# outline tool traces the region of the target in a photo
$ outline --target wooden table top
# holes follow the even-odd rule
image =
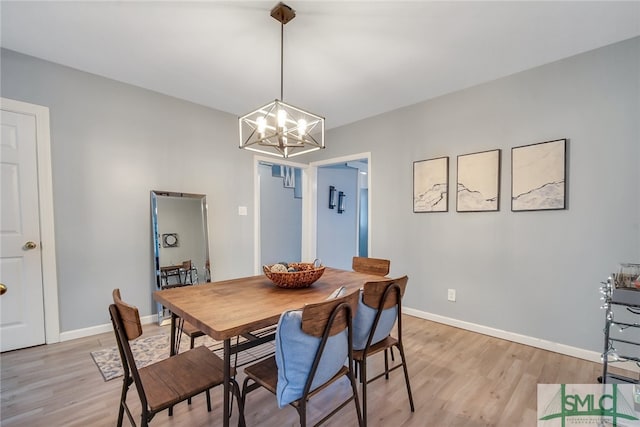
[[[307,288],[297,289],[289,289],[279,288],[263,275],[227,280],[192,286],[155,291],[154,299],[208,335],[217,340],[223,340],[245,333],[276,324],[284,311],[302,308],[305,304],[323,301],[335,290],[341,286],[346,287],[348,293],[357,291],[368,281],[382,280],[380,276],[336,269],[327,267],[322,277]]]

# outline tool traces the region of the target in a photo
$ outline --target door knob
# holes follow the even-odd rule
[[[7,291],[8,290],[6,286],[7,285],[5,285],[1,283],[0,284],[0,295],[4,295]]]
[[[32,241],[29,241],[25,243],[24,248],[28,250],[31,250],[36,248],[37,247],[36,243]]]

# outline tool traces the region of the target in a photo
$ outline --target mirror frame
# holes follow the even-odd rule
[[[153,251],[153,258],[156,288],[161,290],[161,276],[159,255],[160,253],[161,238],[158,232],[158,214],[157,209],[158,201],[158,197],[164,196],[173,197],[179,197],[195,199],[200,199],[202,212],[203,224],[203,231],[206,243],[204,249],[205,261],[205,265],[208,266],[208,271],[203,272],[206,283],[211,281],[211,272],[209,252],[209,240],[207,212],[208,208],[206,200],[206,195],[201,194],[151,190],[151,215],[152,219],[151,223],[152,229]]]

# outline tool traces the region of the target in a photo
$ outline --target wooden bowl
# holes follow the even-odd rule
[[[264,265],[263,268],[264,274],[278,287],[291,289],[298,288],[304,288],[308,287],[322,276],[326,267],[322,266],[316,268],[313,263],[290,263],[287,265],[299,271],[292,272],[271,272],[271,265]]]

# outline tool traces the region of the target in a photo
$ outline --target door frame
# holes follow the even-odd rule
[[[36,125],[36,145],[37,155],[39,216],[40,220],[40,240],[42,271],[43,300],[45,328],[45,344],[55,343],[60,341],[58,293],[54,223],[53,195],[52,182],[51,152],[49,108],[16,100],[0,97],[0,108],[7,111],[34,116]]]
[[[316,258],[317,252],[317,202],[318,198],[317,191],[317,173],[318,167],[360,160],[367,159],[368,167],[367,181],[368,189],[368,240],[367,245],[368,253],[371,254],[372,220],[371,222],[372,188],[372,172],[371,153],[368,152],[349,155],[318,161],[310,162],[306,171],[306,183],[303,187],[302,252],[302,258],[312,260]],[[305,175],[305,171],[303,171],[303,176]],[[304,178],[302,183],[305,184]]]

